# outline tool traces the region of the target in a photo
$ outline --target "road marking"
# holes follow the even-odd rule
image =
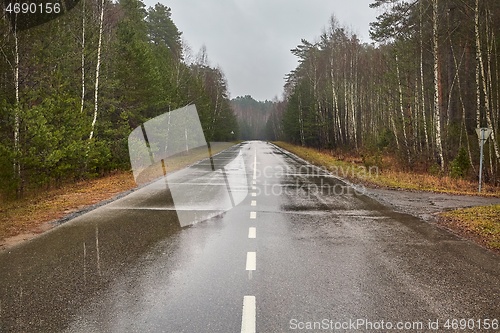
[[[255,296],[244,296],[242,318],[241,333],[256,333],[256,300]]]
[[[247,252],[246,270],[249,271],[255,271],[256,269],[256,252]]]
[[[253,171],[253,180],[256,180],[257,165],[257,161],[256,150],[255,148],[254,162]]]
[[[250,239],[255,239],[256,237],[256,229],[255,227],[251,227],[249,228],[248,237]]]
[[[257,193],[251,193],[252,198],[253,197],[256,197],[257,195]]]
[[[251,202],[251,206],[256,206],[257,205],[256,200],[252,200]]]
[[[253,180],[252,183],[254,185],[258,184],[257,183],[256,180]]]
[[[251,213],[250,211],[250,219],[256,219],[256,212],[252,211]]]
[[[252,186],[252,190],[257,190],[257,187],[256,186]]]

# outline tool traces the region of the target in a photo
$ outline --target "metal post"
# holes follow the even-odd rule
[[[483,150],[484,144],[491,134],[493,130],[490,128],[476,128],[476,132],[479,140],[480,148],[480,159],[479,180],[479,192],[481,192],[482,183],[482,179],[483,159]]]
[[[482,128],[481,130],[480,149],[480,160],[479,179],[479,191],[477,192],[481,192],[482,178],[483,160],[483,154],[484,138],[484,134],[485,132]]]

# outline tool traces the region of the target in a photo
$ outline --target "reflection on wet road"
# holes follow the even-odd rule
[[[361,319],[377,323],[422,323],[424,328],[407,332],[428,331],[429,321],[439,321],[442,330],[447,319],[500,319],[500,261],[498,256],[414,217],[393,211],[338,180],[272,145],[261,142],[251,142],[236,146],[215,157],[214,162],[246,180],[228,188],[235,195],[247,194],[232,210],[211,209],[213,205],[196,204],[189,218],[203,221],[182,228],[170,192],[163,179],[143,188],[128,196],[79,217],[26,244],[0,253],[0,332],[289,332],[320,322],[326,326]],[[220,188],[225,184],[223,177],[209,172],[210,163],[205,161],[193,167],[199,169],[195,180],[191,172],[179,172],[171,185],[190,183],[191,196],[218,201]],[[349,331],[371,331],[364,326]],[[182,207],[183,211],[190,212],[189,207]],[[239,155],[242,162],[234,163]]]

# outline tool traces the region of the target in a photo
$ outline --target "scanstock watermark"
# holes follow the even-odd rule
[[[360,331],[379,332],[398,331],[396,332],[407,331],[419,332],[442,331],[461,331],[468,332],[487,331],[496,332],[500,327],[499,318],[456,318],[440,319],[421,321],[396,321],[372,320],[365,318],[358,319],[338,320],[325,319],[318,321],[303,321],[296,319],[290,319],[289,326],[290,330],[305,331],[340,331],[344,332],[349,331],[359,332]]]
[[[421,321],[393,321],[377,320],[375,321],[364,318],[360,318],[358,319],[339,320],[325,319],[318,321],[301,321],[297,319],[291,319],[289,323],[289,327],[291,330],[306,331],[310,330],[341,331],[418,331],[422,331],[426,326],[428,329],[428,324]]]

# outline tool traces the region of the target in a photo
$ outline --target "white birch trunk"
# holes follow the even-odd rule
[[[442,145],[441,130],[441,119],[440,100],[440,96],[439,65],[439,60],[438,27],[438,0],[433,0],[433,55],[434,61],[433,65],[434,77],[434,109],[435,134],[437,154],[438,154],[440,163],[441,171],[444,171],[445,164]]]
[[[427,121],[425,111],[425,98],[424,81],[423,58],[423,40],[422,27],[423,23],[422,18],[423,9],[422,11],[423,1],[420,1],[420,74],[421,96],[421,103],[422,119],[424,131],[426,147],[428,153],[430,150],[429,139],[427,125]]]
[[[330,70],[332,94],[332,99],[333,99],[332,103],[334,110],[334,114],[333,118],[337,125],[339,136],[340,139],[342,136],[342,129],[339,115],[338,98],[337,93],[335,88],[334,67],[334,60],[333,53],[330,59]]]
[[[97,54],[96,75],[95,82],[94,105],[94,112],[90,135],[89,136],[89,141],[91,141],[94,135],[94,131],[97,118],[98,114],[98,98],[99,82],[100,66],[101,62],[102,44],[103,27],[104,11],[104,4],[105,6],[104,0],[101,0],[101,8],[99,22],[99,34]]]
[[[479,64],[481,56],[480,49],[479,26],[479,4],[478,0],[476,0],[475,15],[475,32],[476,54],[476,69],[475,73],[476,85],[476,127],[479,128],[481,127],[481,110],[480,112],[481,105],[480,71],[480,64]]]
[[[393,131],[397,147],[398,150],[400,150],[400,144],[398,136],[397,129],[394,118],[393,106],[391,102],[389,100],[389,120],[391,124]]]
[[[20,146],[20,104],[19,81],[19,69],[20,65],[19,52],[19,43],[17,31],[17,25],[14,29],[15,52],[14,59],[14,75],[15,95],[14,118],[14,152],[15,154],[13,166],[14,168],[14,174],[17,179],[19,183],[17,187],[17,197],[21,196],[22,191],[21,165],[19,160]]]
[[[354,55],[353,54],[353,59],[351,59],[351,75],[350,94],[351,108],[352,126],[353,136],[355,144],[356,150],[358,150],[358,142],[357,127],[358,127],[356,115],[356,108],[357,110],[355,103],[357,90],[356,87],[357,75],[357,71],[353,68],[355,68],[354,60],[355,61]]]
[[[413,132],[413,150],[415,153],[423,151],[422,150],[422,145],[420,140],[419,139],[420,135],[419,118],[420,104],[418,91],[419,85],[418,81],[418,77],[415,77],[415,81],[414,86],[415,90],[414,99],[414,112],[412,112],[414,119],[414,124],[412,134]]]
[[[483,91],[485,95],[484,103],[485,103],[486,118],[488,127],[493,129],[491,135],[491,139],[493,143],[494,150],[497,161],[500,159],[500,152],[496,138],[496,131],[493,127],[491,116],[491,111],[489,97],[489,90],[487,86],[485,68],[484,63],[482,58],[482,54],[480,42],[479,25],[479,0],[476,0],[475,15],[475,27],[476,47],[477,49],[476,54],[479,61],[480,73]]]
[[[350,125],[349,117],[350,111],[348,95],[348,85],[347,80],[348,78],[346,70],[344,68],[344,100],[345,110],[344,119],[346,135],[347,140],[348,144],[351,144],[352,138],[352,131],[350,128],[349,123]]]
[[[84,110],[85,88],[85,45],[86,41],[85,40],[85,30],[86,26],[85,15],[85,1],[87,0],[83,0],[82,3],[82,33],[81,54],[81,85],[82,89],[81,96],[81,106],[80,111],[82,114]]]
[[[305,141],[304,128],[303,117],[303,113],[301,100],[300,93],[299,96],[299,126],[300,134],[301,146],[305,146]]]
[[[402,121],[403,136],[404,140],[404,145],[406,149],[407,160],[410,165],[410,154],[406,129],[405,120],[404,110],[403,99],[402,84],[401,86],[400,74],[398,57],[396,54],[396,69],[398,84],[399,102],[401,119]]]

